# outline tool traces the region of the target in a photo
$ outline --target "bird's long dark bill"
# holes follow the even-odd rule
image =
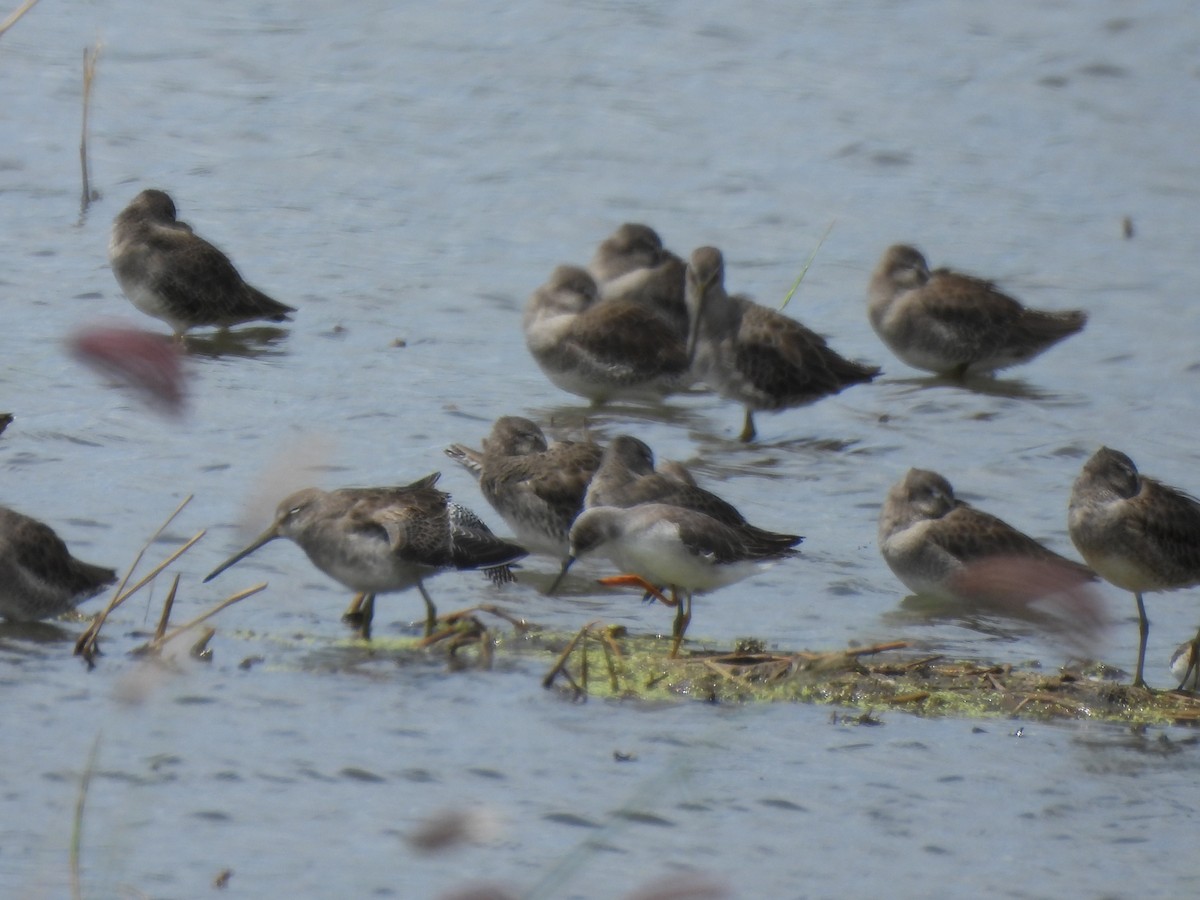
[[[205,584],[258,549],[265,544],[279,537],[276,527],[273,525],[245,548],[227,560],[216,568],[203,580]]]
[[[686,353],[689,366],[693,364],[696,351],[699,330],[704,307],[707,297],[707,286],[701,290],[703,291],[689,322],[688,338],[686,346]]]
[[[560,572],[548,590],[546,595],[553,595],[556,591],[566,575],[568,570],[575,560],[575,556],[567,556],[563,562]]]

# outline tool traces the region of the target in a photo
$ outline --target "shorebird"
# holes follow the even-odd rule
[[[685,389],[692,381],[685,346],[666,321],[655,312],[634,302],[601,301],[594,278],[584,269],[562,265],[554,270],[549,281],[533,293],[525,309],[523,326],[528,349],[544,373],[559,388],[598,403],[613,399],[658,399],[668,393]]]
[[[460,444],[451,445],[445,452],[477,474],[483,496],[510,527],[521,545],[532,552],[553,555],[559,560],[567,553],[569,528],[582,509],[587,485],[600,463],[602,449],[591,441],[560,441],[549,445],[540,427],[527,418],[506,415],[496,420],[488,437],[484,439],[482,453]]]
[[[1029,309],[987,281],[943,268],[930,271],[923,254],[909,245],[890,246],[873,273],[869,287],[868,314],[874,330],[898,358],[913,367],[961,378],[968,374],[988,373],[1030,360],[1058,342],[1084,328],[1088,314],[1078,310],[1052,312]]]
[[[1002,520],[956,498],[949,482],[936,472],[913,468],[889,490],[879,516],[878,541],[883,558],[902,583],[916,594],[951,600],[989,603],[1016,602],[1023,605],[1047,595],[1068,591],[1096,577],[1088,568],[1054,552]]]
[[[449,569],[484,569],[494,581],[512,580],[508,566],[526,555],[525,549],[495,536],[471,511],[450,502],[448,494],[434,487],[441,473],[435,473],[401,487],[346,488],[330,491],[306,487],[281,501],[272,524],[257,538],[206,576],[205,583],[270,541],[286,537],[301,547],[315,566],[330,577],[360,594],[347,613],[361,621],[361,636],[369,638],[375,595],[417,587],[426,605],[426,634],[432,633],[438,615],[422,581]]]
[[[226,255],[212,244],[195,234],[190,226],[176,219],[176,205],[164,191],[151,189],[140,192],[114,220],[108,252],[113,273],[126,296],[141,311],[168,323],[178,341],[191,328],[206,326],[227,327],[255,320],[286,321],[295,309],[273,299],[246,283]]]
[[[597,283],[603,285],[635,271],[655,268],[674,255],[664,248],[663,242],[657,232],[649,226],[641,223],[625,223],[599,245],[588,267]]]
[[[653,452],[643,441],[628,435],[621,435],[614,438],[604,451],[599,467],[593,476],[585,498],[585,508],[604,506],[626,508],[648,503],[668,504],[700,512],[729,527],[745,530],[749,539],[764,546],[775,545],[782,549],[790,548],[803,541],[801,536],[773,532],[751,525],[735,507],[717,495],[677,476],[656,469]]]
[[[740,296],[727,295],[724,285],[724,263],[719,249],[704,246],[693,252],[686,274],[686,298],[690,319],[690,333],[687,348],[688,359],[693,359],[697,376],[724,397],[740,402],[746,409],[741,441],[748,442],[756,436],[752,413],[757,410],[779,410],[807,404],[857,383],[868,382],[880,373],[878,368],[847,360],[828,347],[825,339],[789,317]]]
[[[50,527],[37,520],[0,505],[0,617],[16,621],[29,621],[49,618],[70,610],[116,581],[114,570],[81,561],[73,557],[65,544]]]
[[[662,503],[649,503],[626,508],[602,506],[585,510],[575,521],[570,533],[570,553],[563,567],[563,575],[577,557],[593,554],[605,555],[626,575],[604,580],[604,584],[634,583],[676,608],[671,656],[676,656],[691,617],[693,593],[710,591],[743,579],[795,554],[796,550],[771,542],[758,541],[749,529],[726,525],[698,511]],[[654,586],[668,585],[673,595],[669,600]]]
[[[1172,590],[1200,584],[1200,501],[1182,491],[1140,474],[1129,456],[1102,446],[1085,464],[1072,489],[1068,515],[1068,529],[1073,542],[1086,561],[1107,581],[1134,594],[1139,618],[1139,647],[1134,686],[1145,687],[1143,671],[1149,628],[1143,598],[1144,592]]]
[[[684,298],[685,262],[676,255],[665,249],[658,234],[646,224],[625,223],[600,244],[589,266],[589,270],[596,280],[601,300],[633,302],[655,312],[669,324],[683,342],[687,340],[688,314]]]

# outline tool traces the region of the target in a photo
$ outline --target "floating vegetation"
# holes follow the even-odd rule
[[[755,642],[747,642],[730,652],[698,652],[671,660],[664,651],[663,638],[633,638],[613,629],[603,629],[592,623],[568,640],[543,681],[545,686],[559,689],[573,698],[612,697],[658,700],[690,698],[711,702],[798,702],[833,704],[869,711],[899,709],[921,715],[1059,720],[1067,719],[1146,724],[1200,724],[1200,696],[1180,691],[1150,691],[1115,682],[1101,668],[1051,671],[928,655],[913,655],[904,641],[829,652],[768,652]]]

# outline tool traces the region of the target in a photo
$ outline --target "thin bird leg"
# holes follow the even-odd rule
[[[668,606],[675,606],[675,601],[667,596],[657,587],[645,580],[642,576],[631,574],[609,576],[598,579],[598,583],[608,586],[632,586],[643,590],[650,598],[658,600]]]
[[[360,592],[356,594],[347,608],[342,617],[343,621],[356,626],[360,624],[361,618],[361,608],[366,597],[365,593]]]
[[[360,637],[364,640],[370,640],[371,632],[371,627],[373,619],[375,602],[375,593],[364,593],[360,611],[361,621],[359,628]]]
[[[354,599],[350,601],[350,605],[346,607],[346,612],[342,612],[342,618],[348,621],[361,615],[359,611],[362,607],[362,601],[367,600],[367,594],[354,594]]]
[[[428,637],[434,633],[437,622],[437,614],[435,605],[424,587],[422,582],[418,580],[417,587],[425,603],[427,610],[425,629],[425,637]]]
[[[1139,648],[1135,680],[1132,686],[1142,688],[1146,687],[1143,676],[1143,669],[1149,629],[1149,623],[1146,614],[1142,594],[1135,593],[1139,616]]]
[[[673,643],[669,658],[676,658],[684,635],[691,619],[692,592],[686,591],[681,598],[677,593],[676,589],[672,588],[673,597],[678,605],[673,630]]]
[[[745,413],[744,427],[738,439],[744,443],[748,443],[754,440],[756,436],[756,430],[753,421],[753,412],[748,406]]]

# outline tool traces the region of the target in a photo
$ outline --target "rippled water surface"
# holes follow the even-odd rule
[[[435,896],[485,880],[542,896],[607,898],[692,873],[736,896],[1186,896],[1200,889],[1195,853],[1197,748],[1190,732],[983,722],[923,720],[887,711],[879,728],[834,724],[827,708],[565,703],[540,688],[543,665],[501,653],[495,671],[448,674],[441,656],[403,665],[348,640],[338,618],[347,594],[281,541],[206,586],[200,578],[257,529],[290,486],[400,483],[443,468],[443,485],[498,524],[469,477],[441,454],[449,442],[477,443],[499,413],[530,415],[559,435],[637,433],[662,456],[682,460],[763,526],[806,534],[803,558],[699,602],[689,637],[722,645],[751,634],[787,650],[903,638],[945,653],[1059,665],[1069,650],[1024,623],[930,616],[910,602],[875,550],[875,516],[886,489],[911,465],[941,470],[967,498],[1066,553],[1065,500],[1080,463],[1102,442],[1124,449],[1149,473],[1198,491],[1195,403],[1200,356],[1196,319],[1200,40],[1189,3],[1027,2],[994,5],[877,2],[855,4],[555,3],[202,3],[172,11],[131,3],[41,3],[0,40],[0,227],[5,238],[0,406],[18,417],[0,441],[4,502],[51,523],[81,557],[121,567],[187,493],[196,497],[150,555],[156,558],[203,527],[209,535],[180,561],[179,622],[241,587],[267,578],[268,592],[220,614],[212,664],[185,662],[170,675],[127,658],[155,617],[165,585],[116,614],[95,672],[70,657],[75,623],[0,629],[5,726],[0,732],[0,886],[6,896],[63,896],[79,777],[100,734],[83,833],[85,896],[199,897],[224,868],[239,896]],[[526,353],[518,324],[525,299],[558,262],[586,262],[598,240],[625,221],[649,221],[678,253],[710,242],[725,250],[729,288],[777,304],[832,221],[834,225],[789,309],[847,355],[883,364],[883,379],[804,409],[759,417],[760,444],[738,446],[741,411],[709,395],[683,396],[662,407],[589,410],[548,384]],[[270,343],[192,342],[188,415],[166,420],[68,357],[62,341],[83,323],[121,321],[162,330],[123,299],[104,258],[110,220],[135,193],[151,185],[171,192],[185,221],[229,252],[247,279],[300,312]],[[933,262],[987,275],[1034,306],[1090,310],[1085,333],[983,390],[942,385],[892,359],[865,321],[865,282],[883,248],[900,240],[920,245]],[[669,614],[578,580],[563,598],[540,594],[554,563],[537,559],[497,598],[474,575],[442,575],[430,588],[445,610],[492,598],[553,629],[569,630],[597,616],[643,631],[666,628]],[[418,856],[403,837],[440,810],[482,808],[497,821],[490,841],[455,853]],[[1166,657],[1197,625],[1195,593],[1150,596],[1149,680],[1167,687]],[[79,217],[80,50],[103,42],[92,110],[91,175],[101,198]],[[1106,587],[1112,626],[1099,655],[1128,669],[1137,651],[1132,599]],[[418,597],[381,597],[377,633],[410,634]]]

